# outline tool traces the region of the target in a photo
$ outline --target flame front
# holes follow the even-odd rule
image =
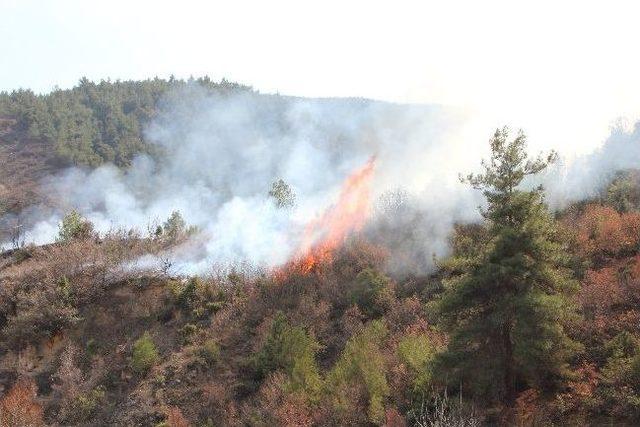
[[[346,179],[343,185],[337,202],[326,210],[320,217],[312,221],[305,227],[302,242],[295,256],[298,265],[302,272],[307,273],[320,263],[330,261],[335,250],[341,246],[349,235],[362,229],[369,215],[370,208],[371,186],[375,162],[375,155],[369,159],[367,163],[356,171]]]

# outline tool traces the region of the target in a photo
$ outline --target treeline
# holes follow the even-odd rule
[[[251,91],[249,87],[226,81],[214,82],[207,77],[184,80],[172,78],[167,80],[158,78],[141,81],[102,81],[96,84],[83,77],[76,86],[67,90],[56,89],[47,94],[39,95],[30,90],[17,90],[10,93],[0,92],[0,119],[14,119],[16,124],[16,138],[25,135],[51,147],[61,165],[84,165],[93,167],[109,161],[121,167],[127,167],[136,153],[151,152],[151,148],[144,140],[143,132],[145,124],[157,113],[159,100],[169,92],[195,84],[210,93],[228,94],[240,91]]]

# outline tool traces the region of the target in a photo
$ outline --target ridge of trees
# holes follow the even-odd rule
[[[184,80],[172,77],[167,80],[158,78],[139,81],[103,81],[96,83],[83,77],[75,87],[65,90],[57,88],[46,94],[36,94],[32,91],[23,89],[0,93],[0,120],[15,119],[16,130],[51,147],[61,166],[73,165],[96,166],[110,161],[120,167],[127,167],[137,153],[150,153],[154,150],[144,141],[143,128],[158,112],[159,102],[168,92],[182,89],[190,85],[197,85],[209,93],[222,95],[253,90],[249,87],[227,81],[213,82],[207,77]]]

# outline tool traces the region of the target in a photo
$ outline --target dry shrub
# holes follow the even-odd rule
[[[100,241],[92,239],[73,240],[65,244],[48,245],[34,249],[31,258],[6,268],[0,272],[0,280],[3,284],[0,288],[0,318],[6,319],[0,338],[14,348],[22,348],[30,344],[38,344],[43,339],[48,338],[65,329],[78,320],[78,308],[89,303],[99,300],[110,285],[130,279],[134,273],[125,265],[125,261],[142,253],[146,246],[137,238],[115,233]]]
[[[391,332],[396,333],[402,333],[408,328],[417,323],[419,323],[424,315],[424,309],[422,304],[416,296],[410,297],[399,300],[395,300],[389,312],[385,316]]]
[[[435,395],[431,402],[423,402],[420,408],[413,414],[414,422],[417,427],[479,427],[483,424],[482,419],[476,412],[474,408],[465,404],[461,399],[459,400],[450,398],[446,391],[440,395]]]
[[[21,377],[0,401],[0,427],[32,427],[44,425],[43,416],[43,410],[37,401],[37,387],[34,381],[30,378],[26,377]]]
[[[174,406],[168,406],[165,412],[167,417],[165,422],[168,427],[189,427],[190,424],[179,408]]]
[[[539,403],[540,395],[539,390],[529,389],[521,393],[516,400],[515,412],[516,424],[523,427],[528,426],[534,426],[539,425],[541,416],[540,401]]]
[[[624,296],[621,288],[618,282],[618,275],[617,268],[613,267],[608,267],[598,270],[589,270],[586,275],[582,289],[580,290],[579,299],[582,306],[590,311],[600,313],[610,309],[614,305],[624,302]]]
[[[576,230],[576,248],[579,254],[593,258],[597,263],[602,262],[608,257],[615,257],[626,254],[632,251],[637,251],[640,240],[640,213],[632,212],[620,214],[612,207],[596,205],[588,205],[581,215],[570,215],[564,220],[570,228]]]
[[[83,422],[92,417],[104,397],[104,390],[99,384],[105,373],[104,361],[96,356],[92,362],[90,373],[86,376],[77,365],[76,361],[80,350],[75,345],[68,345],[60,356],[60,365],[54,376],[55,382],[52,387],[60,400],[60,409],[58,413],[58,418],[62,424]]]
[[[220,425],[232,425],[236,424],[239,413],[233,393],[233,385],[221,382],[218,383],[210,382],[202,386],[201,391],[201,402],[206,408],[206,415],[211,418],[219,421]]]
[[[403,417],[395,408],[391,408],[386,411],[386,420],[384,426],[387,427],[406,427],[407,423]]]
[[[274,425],[290,427],[298,427],[311,426],[313,422],[312,410],[308,405],[307,400],[304,396],[287,390],[288,379],[284,374],[276,373],[266,379],[259,391],[257,401],[254,406],[246,406],[243,411],[244,418],[250,425],[260,425],[267,426]]]

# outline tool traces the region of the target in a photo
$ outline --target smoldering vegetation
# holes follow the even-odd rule
[[[439,107],[396,105],[364,100],[309,100],[256,94],[249,91],[218,94],[189,85],[163,95],[143,132],[148,148],[131,157],[131,165],[76,166],[48,175],[40,183],[41,201],[4,216],[2,221],[19,220],[29,232],[17,240],[43,242],[0,253],[0,425],[72,425],[452,425],[535,425],[636,424],[640,415],[640,171],[616,171],[634,166],[639,131],[614,130],[600,150],[582,158],[560,161],[552,171],[525,186],[546,185],[546,199],[557,209],[555,219],[543,211],[558,246],[544,246],[562,254],[551,278],[571,276],[573,293],[543,316],[550,332],[564,331],[579,346],[560,365],[539,329],[525,330],[537,343],[518,352],[517,398],[513,406],[502,401],[505,388],[493,363],[467,363],[478,354],[493,362],[505,353],[491,339],[496,316],[461,322],[482,328],[458,358],[448,360],[455,335],[450,316],[443,315],[443,302],[490,246],[492,227],[478,222],[482,196],[458,184],[458,172],[476,171],[487,134],[474,146],[460,129],[468,118]],[[329,247],[333,251],[310,268],[300,269],[293,258],[308,224],[323,214],[346,230],[333,208],[347,187],[354,191],[372,188],[367,224],[354,236]],[[345,186],[374,154],[376,168],[364,185]],[[508,296],[490,275],[480,293],[496,301]],[[485,307],[461,296],[462,315]],[[567,372],[553,381],[543,371],[559,366]],[[509,270],[514,257],[500,257],[500,271]],[[539,327],[538,316],[517,323]],[[537,316],[537,310],[517,311]]]
[[[431,271],[434,258],[448,254],[448,238],[455,223],[477,220],[481,197],[458,183],[458,172],[470,170],[486,148],[483,139],[470,142],[464,128],[472,119],[463,112],[440,106],[402,105],[362,99],[308,99],[260,94],[247,90],[213,93],[194,82],[169,91],[160,98],[151,119],[142,125],[144,140],[151,148],[133,156],[129,167],[123,168],[107,163],[97,167],[71,167],[39,180],[44,201],[3,217],[4,228],[20,226],[21,241],[40,244],[54,241],[62,217],[73,208],[89,220],[100,234],[127,228],[148,236],[175,211],[180,212],[187,224],[198,228],[188,241],[159,257],[150,256],[140,261],[147,266],[171,257],[175,273],[190,274],[206,271],[210,266],[242,262],[269,267],[284,263],[297,247],[305,225],[332,204],[345,178],[374,154],[377,158],[372,198],[372,213],[366,232],[372,241],[384,244],[390,251],[388,270],[398,273]],[[542,178],[552,207],[561,208],[576,200],[596,196],[615,170],[635,166],[640,155],[637,142],[640,136],[637,126],[631,133],[616,128],[600,150],[569,162],[565,158]],[[271,184],[282,179],[294,193],[296,204],[283,209],[268,195]],[[11,246],[6,235],[4,247]]]
[[[372,155],[377,156],[373,199],[395,190],[413,195],[411,210],[420,210],[420,215],[411,214],[413,221],[447,224],[415,228],[434,231],[430,236],[414,236],[423,245],[412,256],[444,252],[447,228],[453,221],[470,215],[472,203],[461,208],[465,201],[455,179],[457,166],[441,162],[447,150],[462,142],[451,139],[456,127],[461,125],[464,115],[436,106],[408,106],[358,99],[304,99],[243,92],[226,95],[212,95],[195,84],[169,93],[159,102],[157,115],[145,128],[145,138],[153,147],[155,155],[139,154],[125,171],[107,163],[94,169],[73,167],[41,180],[47,202],[22,210],[20,221],[27,229],[25,241],[46,244],[54,239],[63,215],[75,208],[102,233],[121,228],[133,228],[142,233],[152,230],[174,211],[179,211],[187,223],[198,228],[197,239],[174,252],[175,264],[183,272],[203,271],[213,263],[246,261],[259,265],[273,266],[285,261],[297,245],[303,226],[331,204],[344,179]],[[290,187],[296,196],[296,205],[285,210],[276,206],[268,194],[271,184],[280,178]],[[385,229],[396,219],[406,223],[408,214],[397,211],[398,206],[387,206],[384,217]],[[402,210],[408,210],[408,204],[402,202]],[[368,231],[376,235],[375,226]]]

